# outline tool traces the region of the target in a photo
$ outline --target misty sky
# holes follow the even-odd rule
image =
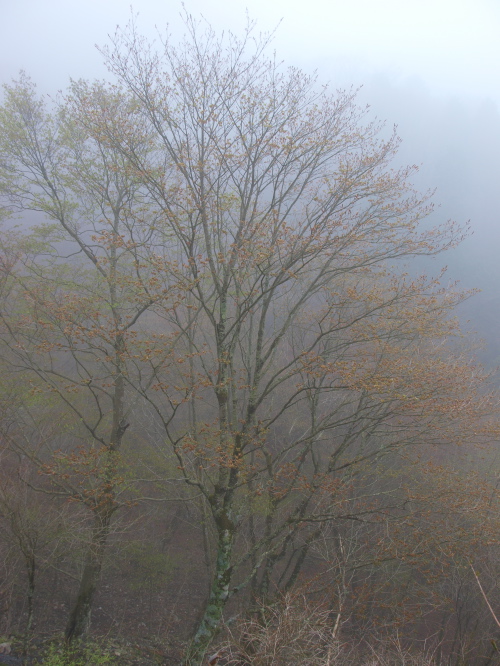
[[[344,85],[348,78],[357,86],[368,76],[382,72],[393,80],[418,79],[432,91],[454,92],[463,90],[500,101],[500,0],[319,0],[188,0],[185,7],[195,15],[202,13],[217,28],[239,30],[245,21],[245,7],[263,31],[271,30],[283,19],[273,42],[277,52],[287,62],[307,68],[318,68],[322,77]],[[1,0],[0,54],[2,81],[10,80],[22,67],[45,87],[64,87],[69,77],[99,76],[102,72],[101,59],[93,44],[104,44],[117,24],[124,25],[130,16],[130,0]],[[179,16],[182,3],[170,0],[142,0],[133,4],[134,11],[139,12],[141,29],[153,36],[155,24],[162,29],[168,22],[173,35],[183,32]]]
[[[434,221],[453,218],[463,223],[470,219],[475,234],[454,253],[439,261],[452,264],[452,277],[459,277],[467,287],[478,286],[485,290],[473,303],[471,314],[500,364],[500,339],[497,333],[500,323],[500,309],[500,209],[498,197],[500,181],[500,0],[292,0],[186,0],[186,9],[197,17],[202,13],[217,31],[229,29],[237,33],[245,26],[246,8],[261,32],[276,30],[272,46],[285,64],[299,66],[309,72],[317,69],[320,82],[330,82],[334,88],[363,86],[359,94],[360,101],[372,104],[372,113],[388,121],[388,128],[395,122],[403,139],[400,160],[405,163],[423,165],[416,184],[420,189],[437,188],[436,201],[442,204]],[[118,24],[124,27],[131,16],[130,0],[0,0],[0,80],[8,82],[24,68],[38,84],[40,92],[52,94],[66,86],[70,78],[93,78],[107,75],[95,44],[105,45]],[[179,15],[183,5],[177,0],[143,0],[133,3],[140,32],[154,39],[157,25],[162,33],[168,23],[174,42],[185,31]]]

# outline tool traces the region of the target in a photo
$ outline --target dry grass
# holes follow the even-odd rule
[[[424,654],[417,654],[405,648],[397,638],[381,642],[375,647],[368,645],[361,637],[356,646],[350,641],[341,641],[338,635],[339,624],[336,620],[336,615],[321,605],[311,605],[304,596],[287,595],[279,604],[262,609],[258,617],[241,621],[232,629],[228,630],[227,639],[219,648],[212,663],[221,666],[334,666],[351,666],[355,663],[359,666],[435,666],[432,653]]]

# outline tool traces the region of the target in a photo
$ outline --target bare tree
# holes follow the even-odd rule
[[[155,219],[148,217],[149,226],[144,226],[140,192],[141,183],[123,163],[122,155],[104,140],[96,120],[108,114],[116,123],[134,113],[132,101],[112,88],[97,84],[78,100],[71,93],[51,112],[36,94],[35,85],[23,74],[18,82],[6,89],[6,103],[0,111],[1,140],[0,145],[1,190],[7,211],[33,211],[49,222],[38,226],[34,233],[4,247],[3,278],[10,291],[2,309],[2,340],[11,369],[26,378],[33,394],[45,395],[48,403],[56,399],[62,413],[58,440],[51,441],[45,451],[36,451],[25,441],[16,445],[53,481],[53,493],[78,501],[88,509],[92,518],[92,532],[75,603],[65,633],[69,640],[84,634],[89,626],[92,601],[100,575],[105,548],[114,514],[120,505],[120,448],[127,428],[130,405],[126,392],[124,351],[133,336],[133,327],[156,299],[164,297],[155,288],[150,266],[145,267],[140,251],[151,235]],[[148,149],[142,133],[135,138],[137,151]]]
[[[166,39],[159,54],[138,35],[134,24],[116,36],[105,56],[118,85],[74,83],[54,116],[46,113],[28,81],[7,89],[7,102],[0,115],[2,191],[10,208],[38,210],[58,223],[62,241],[76,248],[83,261],[69,267],[49,228],[38,232],[42,247],[27,244],[16,282],[18,300],[3,314],[4,336],[19,369],[31,373],[75,414],[93,445],[82,457],[58,456],[46,470],[63,489],[68,460],[81,477],[89,461],[100,471],[89,495],[79,495],[95,514],[95,532],[76,607],[67,630],[68,637],[81,634],[87,624],[111,519],[117,508],[117,454],[126,429],[130,402],[138,400],[163,433],[159,447],[173,472],[168,482],[186,485],[211,522],[214,537],[211,588],[184,662],[198,666],[220,626],[227,599],[248,586],[265,602],[275,586],[291,589],[323,524],[375,520],[402,506],[400,494],[377,483],[377,466],[383,458],[412,447],[460,441],[478,442],[496,435],[496,397],[485,390],[485,377],[466,354],[445,344],[459,332],[449,313],[465,295],[441,287],[438,279],[409,276],[402,263],[407,257],[436,254],[460,241],[463,232],[450,222],[431,229],[423,223],[432,209],[428,194],[419,195],[408,182],[415,168],[390,168],[400,140],[356,105],[354,92],[330,93],[313,78],[265,57],[266,38],[253,40],[251,24],[241,41],[232,35],[220,39],[208,28],[204,34],[188,15],[186,41],[177,48]]]
[[[162,423],[169,446],[164,455],[176,457],[181,478],[204,496],[216,533],[212,586],[203,616],[186,657],[186,663],[199,664],[220,623],[226,600],[251,581],[265,599],[274,575],[293,583],[322,522],[366,519],[392,509],[394,498],[373,488],[363,489],[370,464],[406,446],[491,436],[485,417],[496,407],[496,399],[482,393],[483,376],[478,375],[466,355],[454,354],[441,343],[457,331],[447,314],[463,296],[441,288],[436,280],[410,278],[398,268],[403,257],[435,254],[458,242],[462,233],[452,223],[428,230],[420,225],[432,209],[428,196],[415,193],[407,182],[414,169],[390,169],[399,142],[395,134],[383,139],[379,123],[367,121],[352,92],[331,94],[310,77],[295,69],[286,70],[263,55],[267,40],[252,41],[251,25],[242,41],[231,35],[221,40],[208,28],[205,34],[188,15],[186,42],[177,48],[166,39],[157,53],[138,35],[134,24],[116,35],[112,48],[105,51],[110,69],[136,101],[148,126],[154,146],[144,159],[110,122],[102,130],[142,176],[151,204],[163,212],[155,264],[167,285],[185,284],[184,298],[172,310],[155,310],[163,322],[163,338],[152,339],[149,363],[136,386]],[[353,508],[367,494],[371,498],[360,511]]]

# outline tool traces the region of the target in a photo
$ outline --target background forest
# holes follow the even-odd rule
[[[495,350],[482,351],[458,324],[473,292],[460,289],[441,267],[470,230],[440,218],[431,193],[415,189],[418,168],[404,166],[398,134],[373,117],[353,90],[331,92],[313,76],[280,64],[250,23],[242,36],[220,35],[186,15],[185,41],[148,43],[133,21],[102,50],[110,75],[107,80],[77,80],[55,98],[44,97],[25,73],[6,87],[0,114],[0,188],[3,229],[0,252],[1,435],[0,508],[0,629],[19,654],[45,657],[45,663],[197,664],[498,664],[498,478],[499,400],[495,377],[479,365],[478,353],[491,368]],[[67,656],[49,639],[64,634]],[[106,638],[104,651],[89,644],[89,636]]]

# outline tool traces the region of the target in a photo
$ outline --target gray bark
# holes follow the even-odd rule
[[[83,636],[87,633],[90,626],[92,605],[93,599],[100,577],[105,549],[107,538],[109,534],[111,517],[112,513],[108,511],[100,515],[96,515],[94,525],[91,543],[87,553],[83,572],[80,583],[76,601],[71,612],[65,632],[66,641],[70,642]]]
[[[229,589],[232,572],[231,559],[235,533],[234,525],[226,516],[224,520],[219,520],[216,568],[208,601],[204,614],[193,639],[189,647],[183,663],[186,666],[201,666],[208,647],[220,627],[224,607],[229,596]]]

